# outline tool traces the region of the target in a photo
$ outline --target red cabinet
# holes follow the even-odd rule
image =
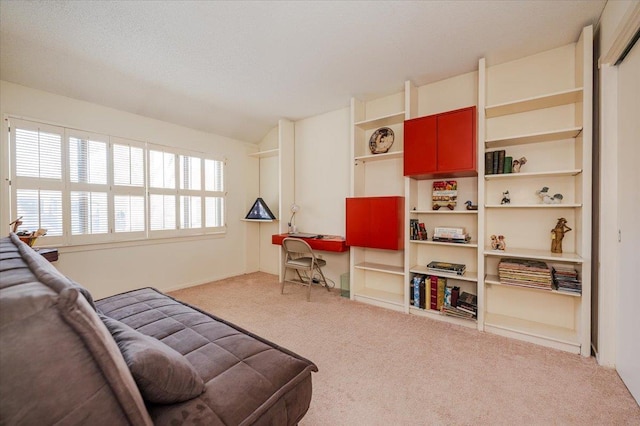
[[[476,106],[466,108],[405,121],[404,128],[404,175],[419,179],[437,178],[440,174],[452,177],[477,176],[476,157]]]
[[[352,246],[396,250],[402,250],[404,241],[404,197],[396,196],[386,197],[359,197],[346,199],[346,239],[347,245]]]

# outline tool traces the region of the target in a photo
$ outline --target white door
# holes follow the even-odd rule
[[[640,307],[638,303],[640,299],[640,221],[638,217],[640,211],[640,42],[637,43],[619,66],[618,74],[618,186],[620,243],[619,244],[619,290],[617,296],[617,319],[618,329],[616,355],[616,369],[635,399],[640,402]],[[615,172],[601,169],[601,173]]]

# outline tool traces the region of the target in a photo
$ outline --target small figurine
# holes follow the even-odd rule
[[[503,252],[506,248],[506,242],[503,235],[500,235],[496,238],[498,239],[497,244],[497,249],[499,250],[503,250]]]
[[[11,232],[16,233],[19,226],[23,225],[23,221],[21,220],[23,217],[24,216],[20,216],[9,224],[11,226],[13,226]]]
[[[497,250],[498,248],[498,243],[497,236],[495,235],[491,235],[490,240],[491,238],[491,247],[493,250]]]
[[[501,201],[501,204],[510,204],[510,195],[508,190],[504,192],[503,193],[503,197]]]
[[[519,159],[513,160],[512,167],[512,171],[513,173],[517,173],[520,172],[520,168],[527,162],[526,156],[525,158],[524,156]]]
[[[554,196],[550,196],[548,192],[549,188],[545,186],[540,190],[536,191],[536,194],[541,198],[543,203],[546,204],[557,204],[561,203],[563,199],[563,195],[558,193],[553,195]]]
[[[478,210],[478,206],[471,203],[473,202],[469,200],[465,202],[466,208],[468,210]]]
[[[567,226],[566,227],[567,220],[564,218],[559,218],[557,223],[555,227],[551,231],[551,253],[562,253],[562,240],[564,237],[565,233],[570,231],[573,229]]]

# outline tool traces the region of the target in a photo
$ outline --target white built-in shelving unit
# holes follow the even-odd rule
[[[479,66],[484,77],[486,102],[484,152],[502,149],[514,159],[525,156],[528,160],[519,173],[484,175],[485,241],[493,234],[504,234],[507,244],[505,252],[484,247],[486,274],[483,279],[484,295],[484,330],[588,356],[590,352],[591,198],[592,48],[592,27],[586,27],[577,43],[516,61],[487,68],[482,59]],[[569,265],[577,270],[582,281],[582,294],[577,294],[504,284],[499,281],[497,267],[501,258],[522,258],[543,261],[550,265]],[[566,218],[572,230],[564,235],[562,255],[551,253],[551,231],[560,217]],[[542,204],[535,191],[548,186],[550,193],[561,193],[563,197],[561,204]],[[511,204],[501,204],[502,191],[510,191]]]
[[[404,121],[411,117],[410,83],[406,83],[404,91],[388,96],[368,101],[363,101],[353,98],[351,102],[351,157],[352,161],[350,197],[396,196],[404,196],[403,156],[404,152]],[[404,256],[404,250],[387,250],[359,247],[350,247],[350,289],[351,299],[400,311],[405,311],[406,279]],[[374,131],[381,127],[388,127],[394,131],[394,143],[387,153],[372,155],[369,146],[369,140]]]
[[[591,279],[592,69],[592,27],[585,27],[576,43],[507,63],[490,66],[481,58],[477,73],[456,77],[419,88],[406,81],[404,92],[367,102],[352,99],[351,108],[351,197],[397,195],[405,197],[405,242],[403,252],[351,247],[350,267],[351,299],[527,341],[587,356],[590,352]],[[403,121],[473,105],[477,105],[477,177],[452,178],[445,175],[423,180],[403,177]],[[434,275],[425,268],[433,260],[466,264],[465,275],[434,274],[447,278],[447,284],[478,296],[478,316],[474,321],[444,316],[440,312],[410,306],[410,281],[415,274]],[[513,257],[544,261],[549,265],[570,265],[576,268],[582,281],[582,294],[510,285],[499,281],[497,268],[500,258]],[[425,223],[430,239],[435,226],[465,227],[472,239],[469,245],[409,240],[410,218]],[[502,150],[515,159],[525,156],[528,160],[519,173],[487,174],[484,169],[486,151]],[[458,185],[458,203],[454,210],[431,210],[433,180],[456,180]],[[381,126],[392,127],[397,138],[389,153],[370,155],[368,144],[370,135]],[[565,217],[572,230],[565,235],[562,254],[550,253],[550,232],[559,217]],[[545,186],[553,193],[564,194],[561,204],[543,204],[535,192]],[[506,236],[506,251],[493,250],[487,245],[492,234]],[[511,204],[501,204],[502,192],[510,191]],[[478,210],[465,210],[466,199],[478,205]]]

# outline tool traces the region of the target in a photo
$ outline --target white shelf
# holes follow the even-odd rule
[[[478,214],[478,210],[451,210],[447,209],[445,210],[412,210],[411,209],[410,214],[438,214],[442,215],[451,214]]]
[[[489,204],[485,205],[485,208],[494,208],[498,209],[502,208],[509,209],[536,209],[545,208],[543,209],[552,208],[578,208],[582,207],[582,204],[574,203],[565,203],[563,204],[509,204]]]
[[[268,150],[256,152],[249,154],[250,157],[263,158],[271,157],[276,156],[279,154],[279,149],[270,149],[272,150]]]
[[[355,162],[365,162],[385,160],[394,159],[403,159],[403,151],[396,151],[394,152],[390,152],[379,154],[372,154],[368,155],[360,156],[354,158]]]
[[[493,180],[514,179],[523,178],[552,177],[575,176],[582,173],[582,169],[570,169],[566,170],[547,171],[537,172],[527,172],[515,173],[497,174],[493,174],[485,175],[485,180]]]
[[[277,221],[277,219],[241,219],[241,221],[250,222],[267,223]]]
[[[477,248],[477,242],[472,241],[469,243],[458,243],[440,242],[428,240],[410,240],[410,243],[416,244],[420,244],[440,246],[447,246],[465,248]]]
[[[390,274],[397,275],[404,275],[404,268],[401,266],[396,266],[376,263],[370,262],[363,262],[353,266],[358,269],[373,271]]]
[[[544,95],[503,103],[485,107],[485,112],[486,118],[492,118],[541,109],[581,102],[583,97],[583,88],[576,88]]]
[[[437,311],[429,309],[424,309],[410,306],[409,311],[410,314],[426,317],[436,320],[454,324],[471,328],[477,328],[477,321],[475,318],[471,319],[467,319],[444,315]]]
[[[579,263],[583,263],[583,259],[575,253],[562,253],[558,254],[543,250],[513,248],[509,248],[506,250],[493,250],[488,246],[484,251],[485,256],[509,257],[514,258],[526,258],[538,260],[542,260],[556,262]]]
[[[541,292],[550,294],[557,295],[572,297],[581,297],[581,294],[577,293],[573,293],[560,291],[551,289],[551,290],[525,286],[520,286],[512,284],[503,283],[499,281],[499,277],[495,275],[487,275],[485,278],[485,284],[502,286],[521,290],[525,290]]]
[[[583,127],[573,127],[575,128],[562,129],[553,131],[527,134],[512,136],[511,137],[486,140],[485,143],[486,148],[492,148],[505,147],[528,144],[529,144],[575,138],[581,133]]]
[[[380,302],[394,305],[404,307],[404,295],[380,290],[369,288],[363,288],[353,292],[356,300],[361,299],[368,299]]]
[[[500,329],[534,337],[540,339],[552,341],[567,345],[574,346],[579,349],[579,344],[577,334],[575,330],[521,319],[504,315],[486,312],[485,317],[485,326]]]
[[[466,271],[464,275],[450,274],[437,272],[433,272],[429,270],[424,266],[419,266],[418,265],[410,267],[410,272],[413,273],[428,275],[434,275],[440,277],[472,282],[477,282],[478,277],[476,272]]]
[[[369,130],[391,125],[403,123],[405,119],[405,111],[400,112],[372,119],[365,120],[354,123],[355,126],[360,128],[364,130]]]

